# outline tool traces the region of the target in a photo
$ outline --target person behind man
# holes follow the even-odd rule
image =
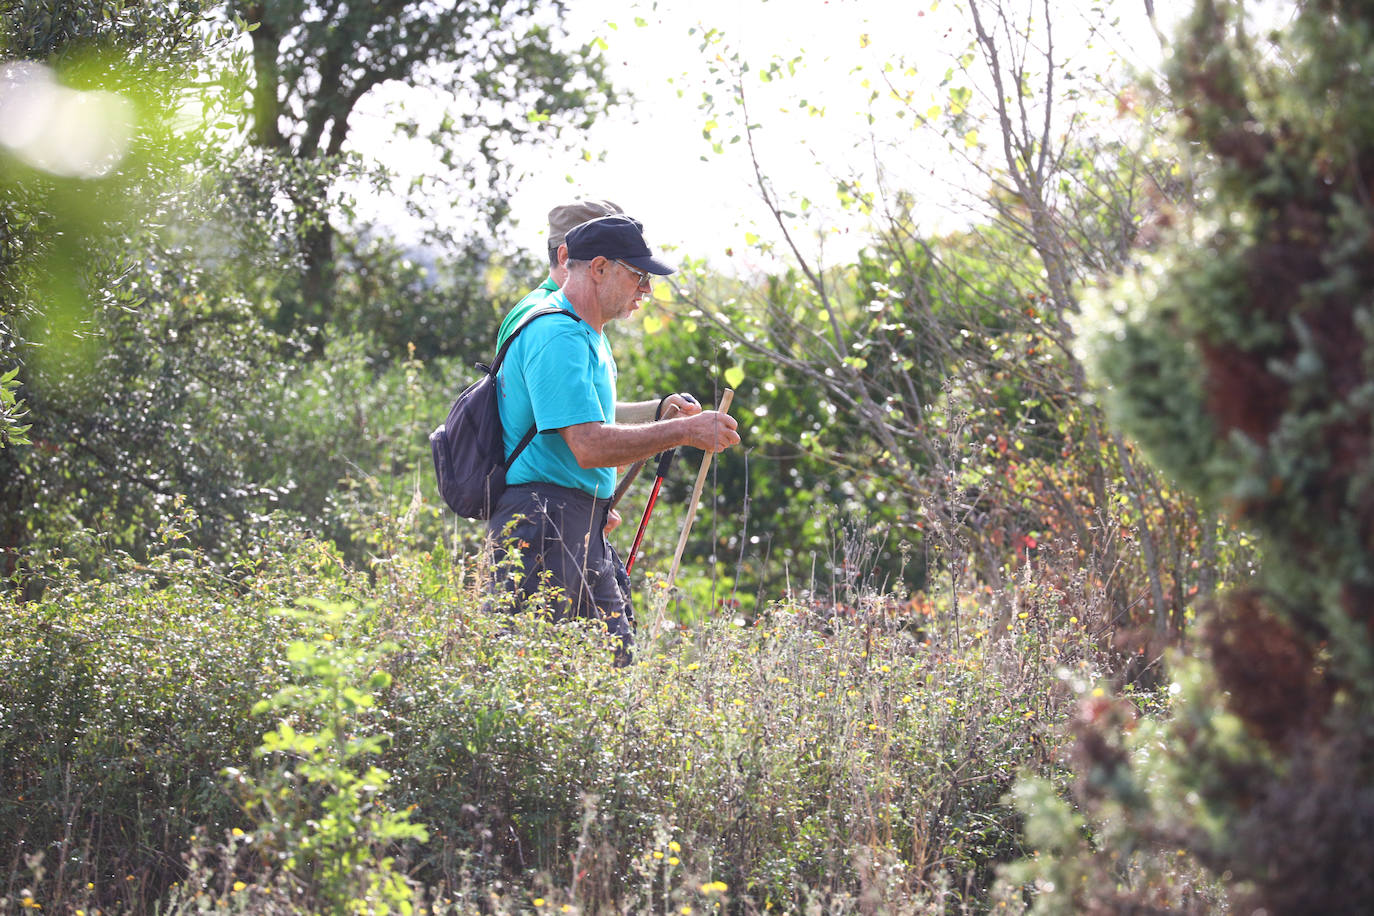
[[[566,235],[567,278],[561,290],[549,293],[543,305],[566,308],[578,317],[556,315],[535,320],[514,341],[497,376],[506,452],[513,450],[523,432],[533,424],[541,431],[507,471],[507,488],[495,507],[487,528],[494,541],[498,591],[509,591],[517,608],[545,582],[554,587],[551,609],[555,618],[588,617],[602,620],[617,642],[617,664],[628,664],[634,624],[621,561],[607,542],[604,531],[617,468],[683,444],[715,454],[740,442],[736,420],[723,413],[703,410],[694,397],[680,393],[633,403],[617,402],[615,361],[603,332],[608,322],[629,317],[651,293],[652,276],[674,272],[652,254],[639,221],[620,214],[592,219],[570,230]]]
[[[524,296],[507,314],[500,327],[497,339],[497,350],[526,316],[544,304],[550,294],[557,291],[566,281],[567,271],[562,262],[566,260],[565,238],[568,231],[583,222],[607,215],[622,214],[623,210],[612,201],[590,199],[576,201],[554,207],[548,214],[549,235],[548,239],[549,275],[542,284]]]

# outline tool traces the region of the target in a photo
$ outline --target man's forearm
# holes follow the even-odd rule
[[[618,422],[614,424],[588,423],[559,430],[580,466],[585,468],[625,466],[686,442],[687,437],[681,425],[684,420],[668,420],[655,423],[651,422],[629,425]],[[652,421],[652,410],[658,403],[652,400],[648,419]]]
[[[660,402],[658,399],[636,402],[617,402],[615,410],[615,423],[620,424],[644,424],[653,422]]]

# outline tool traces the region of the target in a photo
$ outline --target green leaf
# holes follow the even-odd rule
[[[727,369],[724,373],[724,378],[727,385],[732,388],[736,388],[741,384],[745,377],[745,373],[742,367],[737,366]]]

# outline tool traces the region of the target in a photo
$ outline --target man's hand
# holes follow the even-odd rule
[[[687,445],[713,453],[720,452],[740,442],[741,438],[737,431],[738,425],[737,421],[729,415],[718,411],[701,411],[699,407],[696,414],[690,417],[689,424]]]
[[[621,524],[622,518],[617,509],[611,509],[608,515],[608,518],[604,528],[604,533],[608,535],[617,527]]]
[[[681,416],[691,416],[703,412],[700,404],[692,395],[685,393],[674,393],[666,397],[662,402],[659,419],[670,419]]]

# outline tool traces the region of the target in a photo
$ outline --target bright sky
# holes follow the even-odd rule
[[[592,127],[580,145],[604,158],[583,161],[579,155],[549,161],[547,150],[524,150],[530,172],[514,198],[515,240],[542,254],[548,208],[576,197],[609,198],[644,221],[650,244],[724,265],[728,248],[747,263],[746,233],[779,239],[756,186],[746,143],[727,143],[739,130],[718,112],[713,139],[726,143],[724,155],[713,154],[701,131],[711,116],[700,108],[703,89],[726,101],[732,92],[709,71],[737,55],[751,67],[743,80],[763,171],[783,195],[811,205],[793,228],[812,254],[823,239],[828,257],[845,257],[862,243],[862,227],[836,205],[835,180],[857,173],[872,177],[875,157],[895,182],[917,194],[927,226],[958,220],[950,190],[965,174],[959,157],[930,128],[913,130],[911,118],[897,119],[883,79],[886,63],[898,88],[912,93],[909,109],[921,112],[946,101],[948,89],[939,86],[951,64],[968,49],[971,24],[964,4],[945,0],[637,0],[611,10],[604,4],[573,4],[565,24],[578,41],[604,40],[611,81],[638,99]],[[1121,38],[1089,35],[1086,24],[1093,0],[1053,0],[1056,51],[1101,69],[1116,65],[1109,51],[1137,61],[1158,58],[1159,47],[1145,18],[1143,0],[1120,0],[1114,5],[1123,22],[1119,33],[1136,39],[1132,48]],[[381,132],[368,130],[365,112],[351,131],[404,177],[419,146],[381,142]],[[381,216],[406,238],[405,222],[388,200],[363,201],[362,212]],[[797,61],[785,79],[760,79],[772,60]],[[868,125],[868,99],[875,89],[883,95],[878,122]],[[703,34],[716,28],[720,41],[703,50]],[[800,106],[801,100],[825,113],[818,118]]]

